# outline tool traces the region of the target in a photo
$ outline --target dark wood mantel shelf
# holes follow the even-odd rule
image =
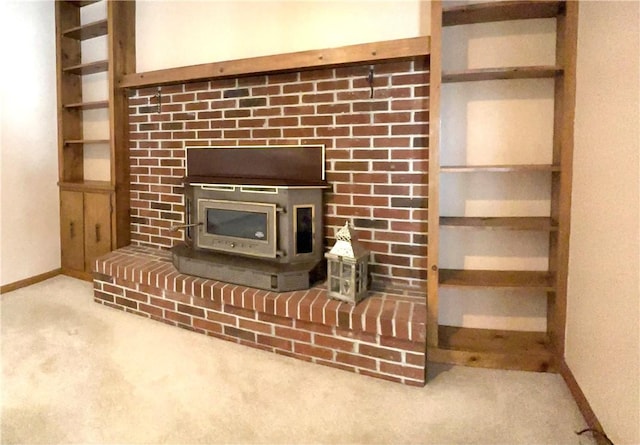
[[[425,36],[418,37],[353,45],[327,49],[314,50],[225,61],[123,75],[119,83],[119,88],[135,88],[192,82],[210,79],[310,69],[366,62],[382,61],[396,59],[408,59],[428,55],[430,51],[430,36]]]

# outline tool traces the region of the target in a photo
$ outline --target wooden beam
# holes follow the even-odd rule
[[[354,45],[328,49],[314,50],[217,62],[124,75],[119,82],[119,88],[136,88],[169,84],[193,82],[208,79],[231,77],[238,77],[248,75],[318,68],[366,62],[372,62],[416,57],[428,55],[430,51],[430,36],[419,37]]]

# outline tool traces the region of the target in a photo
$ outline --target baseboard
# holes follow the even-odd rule
[[[558,365],[559,371],[567,385],[576,403],[590,430],[597,431],[592,435],[599,445],[611,445],[611,442],[606,435],[601,425],[573,374],[564,359],[561,359]]]
[[[0,294],[8,293],[9,292],[38,283],[58,275],[62,273],[62,269],[58,268],[51,271],[21,280],[15,282],[0,286]]]
[[[83,271],[74,270],[72,269],[62,268],[61,273],[67,276],[78,279],[91,282],[92,280],[93,282],[93,275],[90,273]]]

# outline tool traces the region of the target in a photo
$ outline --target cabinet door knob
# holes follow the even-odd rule
[[[74,222],[70,222],[69,224],[70,234],[70,238],[74,238],[75,236],[75,229]]]
[[[100,224],[96,224],[95,227],[95,239],[97,243],[99,243],[101,239],[100,230]]]

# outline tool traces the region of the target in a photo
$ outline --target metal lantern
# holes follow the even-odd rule
[[[336,233],[336,242],[333,247],[325,256],[328,262],[328,279],[327,284],[329,297],[355,304],[365,298],[367,293],[369,252],[357,240],[352,227],[348,222]]]

